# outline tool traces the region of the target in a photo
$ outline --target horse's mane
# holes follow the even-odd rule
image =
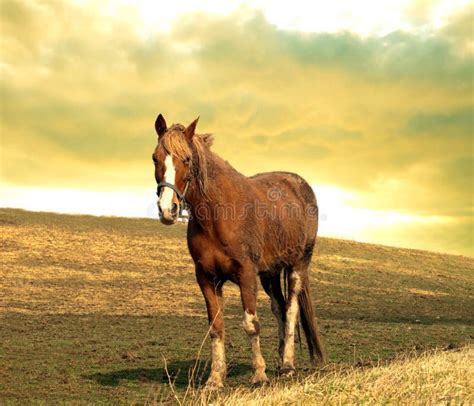
[[[186,128],[180,124],[173,124],[160,139],[160,142],[167,153],[175,156],[182,161],[190,161],[192,175],[197,181],[201,193],[204,197],[208,197],[208,164],[207,153],[210,149],[213,143],[213,136],[210,134],[196,134],[191,138],[191,143],[186,139],[185,134]]]

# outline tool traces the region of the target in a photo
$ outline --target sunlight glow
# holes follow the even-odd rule
[[[157,218],[156,198],[152,189],[148,191],[94,191],[75,189],[22,188],[14,186],[2,187],[0,194],[0,207],[12,207],[35,211],[42,211],[72,214],[86,214],[102,216],[146,217]]]
[[[259,10],[268,21],[281,29],[309,32],[334,32],[348,30],[364,36],[372,34],[383,35],[393,31],[402,30],[408,31],[413,30],[423,21],[422,28],[438,29],[446,23],[446,19],[456,11],[466,7],[471,3],[467,0],[441,0],[434,2],[415,2],[408,0],[388,0],[384,1],[362,0],[356,2],[336,2],[295,0],[291,2],[278,2],[267,0],[255,0],[251,1],[233,0],[224,1],[208,0],[200,1],[182,0],[170,2],[158,2],[154,0],[110,0],[99,3],[100,10],[105,15],[111,16],[120,12],[135,11],[143,25],[140,29],[150,32],[169,31],[178,16],[195,12],[201,12],[209,15],[224,16],[240,11]],[[97,2],[89,0],[73,0],[83,6],[92,5],[97,8]]]
[[[397,211],[373,210],[352,206],[351,202],[357,201],[357,195],[346,191],[342,189],[330,186],[313,186],[317,195],[320,215],[320,234],[324,236],[347,238],[359,241],[371,242],[378,241],[375,237],[380,235],[385,229],[387,234],[393,233],[393,230],[405,226],[436,224],[446,224],[450,222],[449,218],[438,216],[422,216],[396,212]]]
[[[261,9],[268,20],[283,29],[292,29],[309,32],[335,32],[343,30],[348,30],[364,36],[372,34],[383,35],[393,31],[402,30],[410,31],[414,29],[412,13],[415,13],[413,1],[407,0],[387,0],[383,1],[365,0],[360,0],[356,2],[315,2],[300,0],[289,2],[274,2],[263,0],[257,2],[256,8]],[[431,3],[431,8],[427,7],[424,15],[415,16],[417,19],[424,18],[429,26],[437,29],[445,23],[444,18],[450,15],[453,11],[466,6],[469,2],[465,0],[443,0]]]
[[[124,191],[92,191],[72,189],[22,188],[11,185],[0,190],[0,207],[12,207],[35,211],[42,211],[72,214],[87,214],[99,216],[114,216],[148,218],[158,219],[156,200],[153,189],[148,190]],[[405,227],[411,227],[419,225],[448,224],[452,219],[436,216],[418,216],[389,211],[372,210],[351,206],[351,201],[356,201],[358,196],[345,190],[330,186],[313,186],[317,195],[320,215],[319,235],[329,237],[349,239],[362,242],[368,242],[392,245],[399,244],[394,235]]]

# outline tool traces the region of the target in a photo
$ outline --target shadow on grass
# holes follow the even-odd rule
[[[210,371],[210,365],[204,362],[198,363],[196,367],[196,360],[192,359],[188,360],[178,361],[168,363],[167,368],[137,368],[125,369],[103,373],[103,372],[83,376],[84,378],[95,381],[102,386],[118,386],[124,381],[131,381],[147,383],[152,382],[168,384],[170,380],[174,384],[176,388],[184,388],[188,386],[192,374],[193,376],[193,385],[198,386],[205,383]],[[241,363],[237,363],[229,365],[228,377],[243,375],[247,374],[251,369],[250,365]],[[194,373],[191,372],[195,368]]]

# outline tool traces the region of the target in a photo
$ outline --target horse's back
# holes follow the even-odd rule
[[[307,182],[299,175],[291,172],[276,171],[272,172],[267,172],[254,175],[249,178],[252,182],[260,187],[266,188],[270,198],[285,198],[284,191],[290,191],[293,196],[298,199],[307,204],[311,204],[317,206],[317,201],[313,190]]]

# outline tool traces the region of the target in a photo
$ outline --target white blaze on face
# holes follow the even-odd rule
[[[175,181],[176,171],[173,163],[173,159],[171,155],[167,155],[165,162],[165,166],[166,168],[164,176],[164,181],[173,185],[175,185]],[[165,187],[162,193],[160,200],[160,205],[162,209],[171,209],[172,204],[172,200],[174,192],[171,188]]]

